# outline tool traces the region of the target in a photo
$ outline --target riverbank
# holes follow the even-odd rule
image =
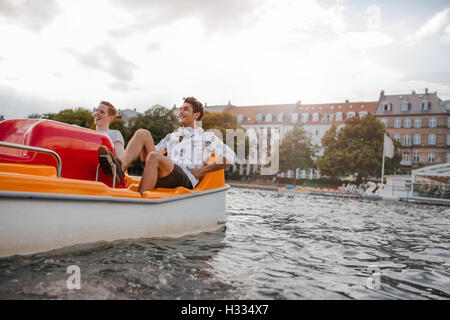
[[[225,182],[232,187],[239,188],[246,188],[264,190],[268,190],[277,191],[279,187],[283,187],[277,184],[269,183],[263,184],[265,183],[249,183],[247,182],[245,183],[241,181],[229,180]]]

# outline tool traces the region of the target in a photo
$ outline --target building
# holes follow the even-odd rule
[[[140,115],[134,108],[133,110],[129,109],[121,110],[119,109],[117,117],[123,120],[124,121],[126,126],[128,126]]]
[[[394,95],[386,95],[382,90],[375,115],[386,127],[389,134],[393,139],[400,142],[402,159],[401,161],[402,171],[408,171],[422,166],[450,162],[450,101],[441,101],[436,92],[430,94],[427,88],[424,93],[418,94],[414,91],[410,94]]]
[[[319,155],[323,154],[321,139],[332,125],[335,124],[339,127],[343,127],[348,118],[365,116],[369,114],[374,115],[378,103],[377,101],[363,102],[351,102],[347,100],[341,104],[340,102],[324,104],[318,104],[298,105],[291,116],[293,124],[300,122],[305,130],[310,134],[312,144],[318,145],[320,148]],[[288,131],[294,126],[291,124],[285,129]]]
[[[279,129],[281,140],[297,124],[301,124],[306,131],[310,134],[312,144],[316,144],[320,147],[319,156],[323,152],[321,145],[321,140],[329,128],[334,124],[342,127],[347,119],[356,116],[362,117],[368,114],[374,115],[376,109],[378,105],[378,101],[363,102],[351,102],[347,100],[342,103],[338,102],[325,104],[302,104],[301,101],[291,104],[264,105],[246,106],[235,106],[230,104],[219,106],[208,106],[207,110],[211,112],[227,112],[236,116],[238,124],[245,129],[254,129],[258,131],[261,129]],[[319,171],[311,171],[307,177],[305,172],[296,171],[297,178],[310,178],[311,179],[320,177]],[[258,166],[243,165],[239,169],[240,174],[248,174],[258,171]],[[294,172],[288,172],[286,176],[291,176]]]
[[[211,112],[216,113],[224,112],[231,106],[231,102],[229,101],[230,102],[226,105],[223,105],[207,106],[207,103],[204,104],[204,108],[207,112]]]
[[[297,105],[293,104],[279,104],[277,105],[267,105],[245,106],[230,106],[224,111],[236,116],[238,124],[245,129],[254,129],[258,131],[260,129],[279,129],[281,140],[287,132],[287,129],[290,122],[291,116]]]

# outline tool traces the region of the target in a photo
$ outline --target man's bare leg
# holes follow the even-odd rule
[[[146,159],[150,152],[155,151],[155,145],[151,134],[148,130],[142,129],[138,129],[135,133],[132,138],[129,142],[126,149],[123,153],[121,157],[122,165],[122,170],[125,172],[128,167],[141,155],[141,159]]]
[[[147,157],[144,170],[139,187],[138,191],[142,193],[142,192],[154,190],[157,180],[157,178],[161,178],[165,177],[171,173],[174,168],[174,163],[170,158],[166,157],[160,153],[154,151],[149,153]]]

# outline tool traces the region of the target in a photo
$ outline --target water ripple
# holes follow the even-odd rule
[[[15,299],[450,299],[450,237],[448,233],[450,210],[446,207],[421,205],[397,202],[344,199],[245,189],[231,189],[227,195],[227,218],[226,230],[175,239],[153,239],[125,240],[109,243],[103,242],[76,246],[30,256],[17,256],[0,259],[0,299]],[[82,273],[82,290],[66,290],[66,267],[73,264],[79,265]],[[371,289],[367,286],[370,266],[380,271],[380,287]]]

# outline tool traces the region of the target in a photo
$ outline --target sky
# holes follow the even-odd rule
[[[422,92],[427,88],[444,100],[450,100],[450,2],[446,0],[408,0],[384,1],[346,0],[108,0],[0,0],[0,112],[6,119],[26,117],[34,113],[56,112],[68,108],[81,107],[92,109],[102,100],[107,100],[120,109],[130,108],[142,112],[152,105],[158,104],[168,107],[181,106],[183,97],[192,96],[209,105],[251,105],[301,103],[328,103],[342,101],[377,101],[381,90],[388,94]]]

